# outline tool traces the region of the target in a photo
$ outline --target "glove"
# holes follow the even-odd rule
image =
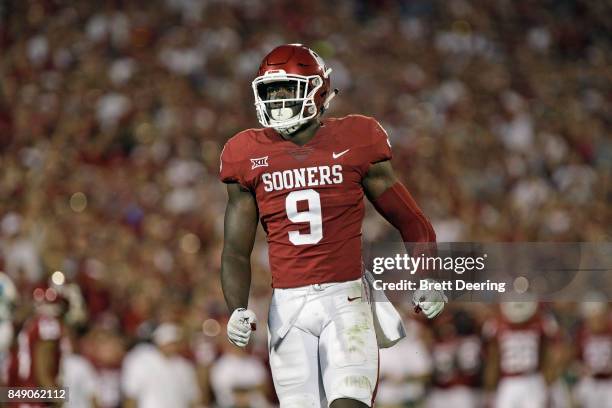
[[[256,330],[256,316],[253,311],[242,308],[237,308],[231,315],[227,325],[227,334],[230,342],[239,347],[245,347],[248,343],[252,331]]]
[[[444,293],[440,290],[423,290],[419,289],[414,292],[412,302],[415,307],[415,312],[423,311],[427,318],[432,319],[442,312],[444,306],[448,299]],[[427,279],[428,282],[433,282],[433,279]]]

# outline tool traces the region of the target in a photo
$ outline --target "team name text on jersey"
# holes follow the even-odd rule
[[[342,169],[341,165],[337,164],[332,166],[319,166],[293,169],[262,174],[261,179],[264,184],[264,191],[268,192],[289,189],[337,184],[343,183]]]

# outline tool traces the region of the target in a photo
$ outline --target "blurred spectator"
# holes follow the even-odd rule
[[[223,341],[222,346],[224,353],[212,364],[210,375],[210,382],[219,407],[228,408],[266,407],[269,405],[265,397],[266,390],[268,386],[268,376],[266,367],[261,360],[249,354],[247,350],[235,347],[231,343]]]
[[[125,346],[123,338],[112,328],[100,325],[90,330],[86,337],[86,347],[83,351],[87,358],[93,365],[96,371],[96,386],[95,393],[97,406],[101,408],[115,408],[122,405],[121,384],[121,368],[125,353]]]
[[[418,321],[410,319],[405,321],[407,337],[391,348],[380,350],[380,360],[379,381],[376,399],[377,406],[385,408],[400,407],[419,407],[425,399],[429,379],[432,367],[431,357],[427,349],[425,339],[426,334],[425,330]]]
[[[83,341],[83,337],[77,334],[73,339],[72,346],[73,352],[63,358],[61,370],[62,374],[62,386],[68,388],[69,392],[69,397],[68,401],[65,405],[66,408],[92,408],[101,406],[96,402],[97,396],[98,378],[96,370],[91,362],[81,354],[81,345]]]
[[[8,213],[2,219],[0,223],[1,234],[0,237],[0,247],[5,263],[6,273],[19,282],[33,284],[39,281],[43,278],[43,270],[39,256],[39,249],[36,243],[41,242],[44,238],[41,231],[37,231],[37,237],[29,236],[23,224],[23,218],[17,214],[13,213]]]
[[[177,326],[170,323],[164,323],[155,329],[153,336],[154,346],[149,349],[141,349],[136,352],[140,354],[136,360],[132,359],[125,361],[129,365],[124,366],[124,370],[122,382],[127,399],[125,406],[146,408],[161,407],[195,407],[199,405],[201,398],[196,372],[192,363],[180,355],[183,339],[182,330]]]

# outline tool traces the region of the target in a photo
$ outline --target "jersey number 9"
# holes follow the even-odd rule
[[[286,198],[286,211],[288,219],[294,223],[304,223],[308,222],[310,226],[310,233],[304,233],[297,230],[291,231],[288,234],[290,242],[295,245],[301,245],[316,244],[323,238],[322,220],[320,196],[314,189],[306,189],[290,192]],[[308,209],[304,211],[298,211],[297,204],[300,201],[307,201],[308,205]]]

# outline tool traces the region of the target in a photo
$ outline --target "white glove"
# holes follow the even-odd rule
[[[231,315],[227,325],[227,333],[229,341],[235,345],[241,347],[245,347],[248,343],[252,331],[256,330],[256,316],[253,311],[242,308],[237,308]]]
[[[419,290],[414,291],[412,302],[416,311],[423,311],[427,318],[432,319],[442,312],[444,306],[448,299],[444,293],[440,290]],[[430,282],[434,282],[431,278],[426,280]]]

